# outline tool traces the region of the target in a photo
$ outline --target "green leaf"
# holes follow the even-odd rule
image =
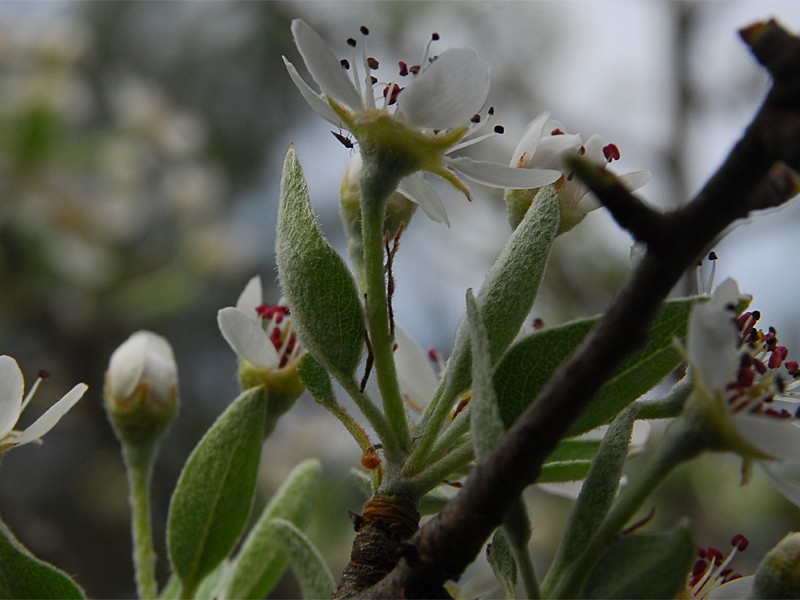
[[[632,534],[617,540],[598,562],[589,575],[582,593],[583,598],[617,598],[648,599],[675,598],[679,592],[685,588],[688,574],[695,558],[695,545],[687,530],[681,527],[671,532],[663,534]]]
[[[591,466],[591,460],[577,460],[573,461],[563,461],[547,463],[543,465],[540,473],[536,480],[536,483],[559,483],[579,481],[585,478]]]
[[[544,584],[546,591],[550,584],[556,582],[563,572],[581,556],[595,532],[606,516],[617,493],[624,466],[628,455],[628,448],[635,419],[638,413],[638,406],[634,405],[621,413],[607,431],[585,480],[569,518],[564,535],[561,540]]]
[[[470,327],[471,345],[473,360],[473,382],[470,423],[472,440],[477,460],[482,460],[487,457],[500,441],[505,431],[498,407],[492,380],[492,364],[487,331],[470,288],[466,294],[468,321]]]
[[[226,586],[224,597],[231,598],[260,598],[266,596],[278,581],[285,570],[288,558],[271,524],[276,519],[284,519],[301,528],[305,528],[311,516],[314,506],[321,473],[320,463],[313,458],[302,462],[292,471],[262,512],[257,522],[245,540],[239,553],[233,561],[230,578]]]
[[[301,360],[298,367],[298,374],[301,380],[308,390],[318,402],[324,406],[331,406],[337,404],[329,375],[323,366],[310,354],[305,354]]]
[[[476,297],[476,302],[487,328],[490,352],[494,362],[498,359],[517,335],[532,307],[540,286],[549,257],[551,247],[559,228],[560,217],[558,192],[550,185],[541,190],[520,224],[512,234],[502,252],[488,274]],[[469,329],[466,323],[462,323],[458,330],[446,373],[448,397],[454,397],[471,386],[471,354]]]
[[[486,553],[488,561],[496,577],[503,588],[504,592],[505,598],[512,599],[516,598],[515,591],[517,580],[517,567],[510,547],[501,528],[494,532],[491,544],[487,546]]]
[[[184,595],[191,594],[199,582],[226,557],[239,538],[247,521],[253,499],[265,425],[267,398],[263,388],[251,388],[241,394],[215,422],[200,441],[190,456],[181,474],[170,504],[167,537],[169,555],[174,571],[181,579]]]
[[[83,591],[67,574],[30,553],[14,536],[4,523],[0,520],[0,598],[41,599],[50,598],[59,599],[85,598]]]
[[[277,229],[276,254],[280,282],[292,312],[293,321],[305,346],[336,377],[351,379],[360,361],[365,337],[364,316],[359,294],[352,276],[341,257],[325,239],[312,210],[308,190],[300,165],[293,147],[288,151],[284,164]]]
[[[674,343],[675,338],[685,341],[688,318],[695,299],[689,298],[666,302],[652,326],[645,347],[627,359],[599,391],[571,429],[569,435],[577,435],[609,422],[624,408],[656,385],[680,363],[682,358]],[[597,321],[597,317],[580,320],[532,334],[511,347],[495,369],[494,381],[503,420],[506,426],[510,426],[535,398],[556,369],[582,341]]]
[[[283,519],[275,519],[270,522],[270,528],[290,559],[293,570],[301,587],[303,597],[315,599],[320,598],[330,598],[335,591],[336,587],[334,579],[324,560],[318,551],[311,543],[301,530],[292,523]]]

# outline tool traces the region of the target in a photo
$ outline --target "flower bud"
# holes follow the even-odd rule
[[[105,383],[105,406],[110,420],[121,442],[136,444],[151,443],[158,439],[175,416],[178,406],[177,383],[177,368],[171,346],[165,338],[148,331],[137,331],[115,350],[111,357]]]
[[[774,548],[769,551],[760,564],[755,575],[752,598],[772,598],[781,599],[800,598],[800,533],[791,533],[782,539]]]

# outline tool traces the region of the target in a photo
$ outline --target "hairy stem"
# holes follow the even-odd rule
[[[156,555],[153,544],[150,505],[150,486],[153,464],[158,444],[149,442],[141,445],[124,444],[123,448],[129,485],[129,498],[132,514],[133,555],[138,596],[141,600],[156,598],[158,594],[157,580],[155,575]]]

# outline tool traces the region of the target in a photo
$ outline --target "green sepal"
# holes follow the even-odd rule
[[[37,558],[18,541],[4,523],[0,520],[0,597],[22,599],[43,599],[48,598],[59,599],[74,598],[79,599],[86,598],[83,590],[64,572],[44,561]]]
[[[288,558],[271,525],[275,519],[284,519],[291,522],[297,527],[304,528],[310,519],[315,503],[321,475],[321,465],[317,459],[309,459],[302,462],[292,471],[264,509],[243,544],[241,549],[233,561],[223,595],[226,598],[260,598],[266,596],[284,573]]]
[[[580,557],[599,526],[605,518],[617,493],[628,453],[628,448],[635,419],[639,409],[635,404],[620,414],[606,433],[584,481],[579,495],[570,515],[564,534],[558,547],[544,584],[546,590]]]
[[[502,529],[497,529],[493,535],[491,544],[486,547],[486,557],[496,577],[500,583],[504,591],[504,598],[513,600],[516,596],[515,591],[517,580],[517,567],[510,546]]]
[[[476,302],[488,332],[490,351],[493,361],[497,361],[517,335],[535,301],[558,229],[560,220],[558,192],[551,186],[547,186],[540,194],[508,241],[502,252],[488,274],[476,297]],[[447,369],[444,375],[448,397],[453,398],[471,386],[471,354],[469,329],[465,321],[458,330]]]
[[[365,336],[364,316],[361,302],[353,277],[340,256],[326,240],[312,211],[308,190],[300,164],[293,147],[288,150],[284,164],[277,229],[276,256],[281,286],[291,308],[293,321],[303,343],[332,374],[350,380],[360,362]]]
[[[674,598],[685,588],[688,574],[695,558],[695,545],[688,531],[682,526],[671,532],[660,534],[632,534],[617,540],[600,559],[589,575],[580,597],[589,598],[654,599]]]
[[[685,341],[689,315],[696,299],[686,298],[665,303],[651,327],[645,347],[626,359],[613,376],[601,387],[584,412],[570,429],[569,435],[577,435],[609,422],[622,410],[657,384],[681,362],[682,357],[675,345],[675,339]],[[595,317],[575,321],[535,333],[521,340],[509,349],[495,369],[494,382],[504,423],[509,427],[535,398],[557,368],[583,340],[599,319]]]
[[[277,518],[270,522],[270,529],[291,561],[292,569],[300,585],[303,597],[312,599],[321,598],[331,598],[336,588],[335,581],[327,565],[319,552],[311,543],[301,530],[296,527],[293,523],[284,519]]]
[[[267,395],[263,388],[253,388],[242,393],[213,424],[192,452],[180,476],[171,500],[167,526],[167,541],[169,556],[174,571],[182,581],[182,595],[190,595],[203,578],[225,558],[237,542],[247,522],[254,494],[266,419]]]

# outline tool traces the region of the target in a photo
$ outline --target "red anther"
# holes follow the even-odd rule
[[[398,84],[393,84],[391,87],[391,93],[389,89],[391,86],[386,86],[383,91],[383,96],[385,97],[389,96],[388,104],[392,105],[396,103],[398,95],[402,89]]]
[[[40,369],[37,374],[40,379],[46,379],[50,376],[49,372],[45,369]]]
[[[379,67],[379,61],[373,57],[368,57],[367,59],[367,63],[368,67],[372,70],[377,70]]]
[[[604,156],[608,162],[612,162],[614,160],[619,160],[621,155],[618,148],[615,144],[611,143],[603,147],[603,152]]]
[[[784,365],[785,367],[790,373],[798,370],[798,361],[793,360],[791,361],[786,361]]]
[[[415,75],[419,73],[421,69],[421,65],[414,65],[409,67],[409,72],[413,75]]]
[[[737,533],[732,537],[731,541],[731,545],[735,547],[739,551],[743,551],[747,548],[749,544],[749,540],[741,533]]]
[[[739,388],[746,388],[751,386],[755,378],[755,374],[752,369],[743,367],[739,369],[737,376],[736,385]]]
[[[585,155],[586,151],[585,146],[582,145],[579,149],[578,154],[582,156]]]
[[[721,551],[720,551],[714,547],[710,546],[708,548],[708,555],[710,560],[717,566],[721,564],[724,560],[724,556]]]
[[[438,350],[435,348],[430,348],[427,353],[430,360],[434,361],[438,361],[440,356]]]
[[[544,329],[545,325],[544,321],[540,318],[535,318],[533,322],[533,327],[535,331],[538,331]]]
[[[399,75],[402,76],[407,76],[409,73],[409,69],[407,63],[403,61],[399,61]]]
[[[552,130],[550,134],[551,136],[564,135],[566,133],[559,128],[555,128],[557,129]]]
[[[767,367],[764,363],[764,362],[756,358],[752,358],[752,363],[757,372],[762,375],[767,372]]]
[[[782,363],[788,354],[788,349],[784,346],[776,346],[772,352],[768,361],[768,366],[772,369],[778,368]]]

